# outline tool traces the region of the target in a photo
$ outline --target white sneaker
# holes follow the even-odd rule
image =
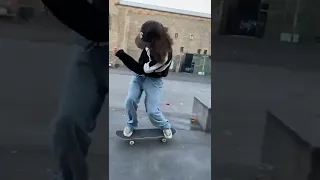
[[[127,137],[130,137],[133,133],[133,128],[131,128],[127,126],[126,126],[123,131],[123,135]]]
[[[165,138],[167,139],[171,139],[172,137],[172,132],[170,128],[165,128],[167,129],[163,129],[163,133]]]

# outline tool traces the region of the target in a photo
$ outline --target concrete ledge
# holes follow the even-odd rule
[[[264,132],[264,137],[262,146],[261,157],[261,162],[269,164],[274,167],[273,178],[281,180],[292,180],[311,179],[308,177],[312,169],[312,159],[311,155],[312,149],[311,145],[306,141],[296,132],[294,128],[287,125],[279,118],[275,115],[269,111],[267,111],[266,118],[266,122]]]
[[[192,113],[196,115],[196,118],[200,125],[203,131],[207,133],[211,133],[211,103],[209,98],[203,99],[202,99],[198,97],[194,97],[193,104]]]
[[[234,163],[216,164],[215,163],[212,165],[215,172],[214,171],[213,179],[218,180],[273,180],[273,167],[269,165],[260,163],[256,164],[250,164],[244,163],[238,164]]]
[[[9,8],[8,8],[4,6],[1,6],[0,4],[0,16],[1,20],[3,18],[15,18],[16,16],[16,15],[10,12]]]

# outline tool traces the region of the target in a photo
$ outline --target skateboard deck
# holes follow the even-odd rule
[[[153,128],[151,129],[135,129],[130,137],[127,137],[123,135],[123,130],[120,130],[116,131],[116,135],[120,138],[124,140],[130,141],[128,142],[130,143],[128,144],[133,145],[135,140],[144,139],[159,139],[163,142],[166,142],[167,139],[164,137],[163,132],[161,129]],[[173,128],[171,128],[172,132],[172,135],[174,135],[176,134],[176,130]]]

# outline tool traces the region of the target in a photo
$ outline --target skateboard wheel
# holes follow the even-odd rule
[[[129,144],[132,145],[134,144],[134,141],[129,141]]]
[[[161,140],[164,144],[167,140],[165,138],[162,138]]]

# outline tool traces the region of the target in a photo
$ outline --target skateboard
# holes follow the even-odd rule
[[[129,144],[132,145],[135,143],[135,140],[144,139],[158,139],[158,138],[164,143],[168,140],[164,137],[163,132],[161,129],[153,128],[151,129],[135,129],[130,137],[127,137],[123,135],[123,130],[120,130],[116,131],[116,135],[120,138],[124,140],[130,141],[129,142]],[[172,132],[172,135],[174,135],[176,134],[176,130],[173,128],[171,128]]]

